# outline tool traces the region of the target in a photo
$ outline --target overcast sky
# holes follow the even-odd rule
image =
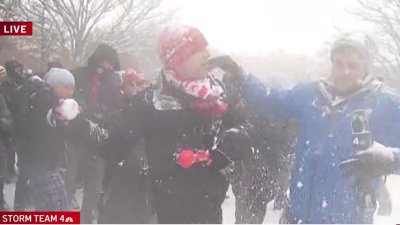
[[[364,30],[369,28],[360,25],[345,11],[354,8],[357,0],[165,0],[166,7],[179,7],[178,18],[181,23],[196,26],[201,30],[209,41],[210,45],[227,52],[253,52],[259,54],[281,49],[292,53],[303,54],[312,54],[321,49],[324,44],[336,35],[335,26],[340,27],[345,30]]]

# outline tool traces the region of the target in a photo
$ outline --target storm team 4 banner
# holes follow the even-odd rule
[[[3,224],[80,224],[80,212],[0,212],[0,223]]]

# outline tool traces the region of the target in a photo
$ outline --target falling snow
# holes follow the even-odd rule
[[[326,208],[328,205],[327,201],[324,199],[322,202],[322,208]]]
[[[301,189],[303,187],[303,183],[300,181],[298,181],[297,184],[297,188]]]

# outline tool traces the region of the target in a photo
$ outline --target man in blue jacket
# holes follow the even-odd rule
[[[286,119],[293,118],[297,119],[299,124],[298,139],[296,151],[296,157],[291,179],[289,204],[284,214],[287,223],[372,223],[376,206],[375,199],[375,193],[382,183],[381,176],[400,172],[400,123],[400,99],[398,94],[376,79],[370,74],[371,56],[368,46],[368,38],[363,41],[353,34],[340,37],[333,45],[331,51],[332,73],[328,78],[315,82],[299,84],[289,91],[281,91],[273,89],[262,83],[255,77],[249,74],[243,73],[241,68],[228,56],[223,56],[216,58],[210,62],[231,74],[230,79],[240,87],[240,94],[247,100],[248,104],[256,106],[269,116]],[[367,115],[366,132],[374,142],[366,148],[359,151],[354,147],[358,140],[354,137],[353,116],[360,111]],[[373,187],[372,191],[366,192],[364,185]],[[366,179],[370,182],[359,182]],[[342,168],[347,168],[347,174]]]

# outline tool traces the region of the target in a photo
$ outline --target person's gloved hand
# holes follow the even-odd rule
[[[205,150],[193,151],[195,150],[189,149],[183,149],[176,153],[176,163],[185,169],[190,169],[193,165],[194,164],[200,163],[204,163],[207,165],[211,164],[211,157],[209,151]]]
[[[243,81],[244,77],[242,69],[230,56],[226,55],[221,55],[223,56],[219,56],[209,59],[209,61],[208,62],[212,69],[213,68],[217,67],[224,71],[228,75],[230,80],[238,82]]]
[[[247,133],[244,127],[245,126],[238,126],[240,127],[230,129],[225,131],[221,136],[219,139],[219,144],[218,142],[217,149],[218,149],[235,161],[242,160],[246,159],[252,155],[251,149],[250,138]]]
[[[195,150],[197,151],[190,149],[183,149],[181,150],[175,154],[175,159],[177,164],[181,166],[182,168],[187,169],[191,168],[194,164],[202,163],[206,166],[210,167],[210,169],[214,169],[219,170],[224,168],[229,164],[232,162],[225,154],[218,150]]]
[[[233,162],[226,154],[218,149],[212,149],[214,150],[210,150],[211,162],[208,167],[212,170],[218,171],[223,169],[225,168]]]
[[[344,175],[348,175],[352,174],[359,178],[362,177],[376,178],[385,175],[390,174],[395,172],[397,168],[397,163],[395,157],[395,149],[386,147],[376,141],[372,146],[366,150],[357,152],[353,157],[340,163],[340,167],[344,174]]]

